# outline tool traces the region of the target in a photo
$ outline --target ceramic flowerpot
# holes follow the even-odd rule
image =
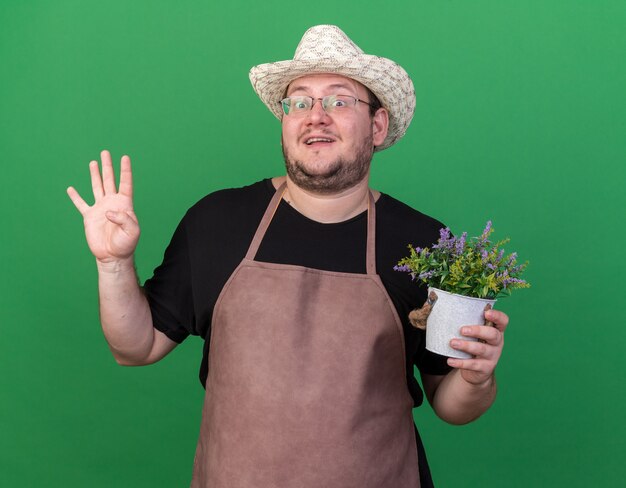
[[[429,288],[428,293],[432,291],[436,292],[437,298],[427,319],[426,330],[426,349],[435,353],[449,357],[465,359],[471,358],[471,355],[450,347],[450,341],[454,338],[460,338],[466,340],[477,340],[460,335],[460,328],[465,325],[479,325],[485,323],[484,312],[487,304],[493,305],[496,301],[495,299],[483,299],[459,295],[433,288]]]

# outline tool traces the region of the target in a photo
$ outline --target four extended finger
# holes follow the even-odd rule
[[[89,167],[91,178],[92,189],[95,200],[98,200],[104,196],[104,192],[102,184],[102,181],[97,161],[90,161]]]
[[[123,194],[132,198],[133,190],[131,163],[129,156],[124,155],[121,160],[121,162],[119,192]]]
[[[106,150],[101,151],[102,171],[102,180],[105,194],[114,194],[117,192],[115,182],[114,172],[110,153]]]
[[[85,212],[89,209],[89,205],[87,204],[73,187],[67,187],[67,193],[70,198],[80,213],[84,215]]]

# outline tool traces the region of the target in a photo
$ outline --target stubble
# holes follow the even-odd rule
[[[328,168],[325,172],[318,174],[313,174],[308,171],[302,161],[291,158],[283,142],[282,151],[288,176],[296,185],[304,190],[320,194],[330,194],[339,192],[355,186],[365,178],[369,170],[373,153],[373,138],[371,133],[363,142],[352,160],[340,157],[329,164],[323,163]]]

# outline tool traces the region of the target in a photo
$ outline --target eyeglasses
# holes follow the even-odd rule
[[[298,117],[306,115],[313,107],[318,100],[321,100],[321,104],[324,111],[329,114],[335,112],[339,113],[347,112],[353,108],[358,101],[371,107],[371,104],[363,100],[351,96],[343,95],[329,95],[322,98],[315,98],[307,96],[294,96],[285,98],[279,102],[282,106],[285,115]]]

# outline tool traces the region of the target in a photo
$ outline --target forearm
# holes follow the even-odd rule
[[[436,389],[431,402],[433,409],[439,417],[449,423],[459,425],[468,423],[480,417],[494,402],[497,390],[495,376],[491,375],[486,381],[480,384],[474,384],[467,381],[462,377],[461,370],[455,369],[445,376]]]
[[[97,260],[99,290],[100,318],[103,331],[110,348],[117,362],[123,365],[132,365],[149,364],[148,359],[153,348],[155,332],[153,327],[151,314],[147,299],[139,285],[132,257],[130,259],[103,263]]]

